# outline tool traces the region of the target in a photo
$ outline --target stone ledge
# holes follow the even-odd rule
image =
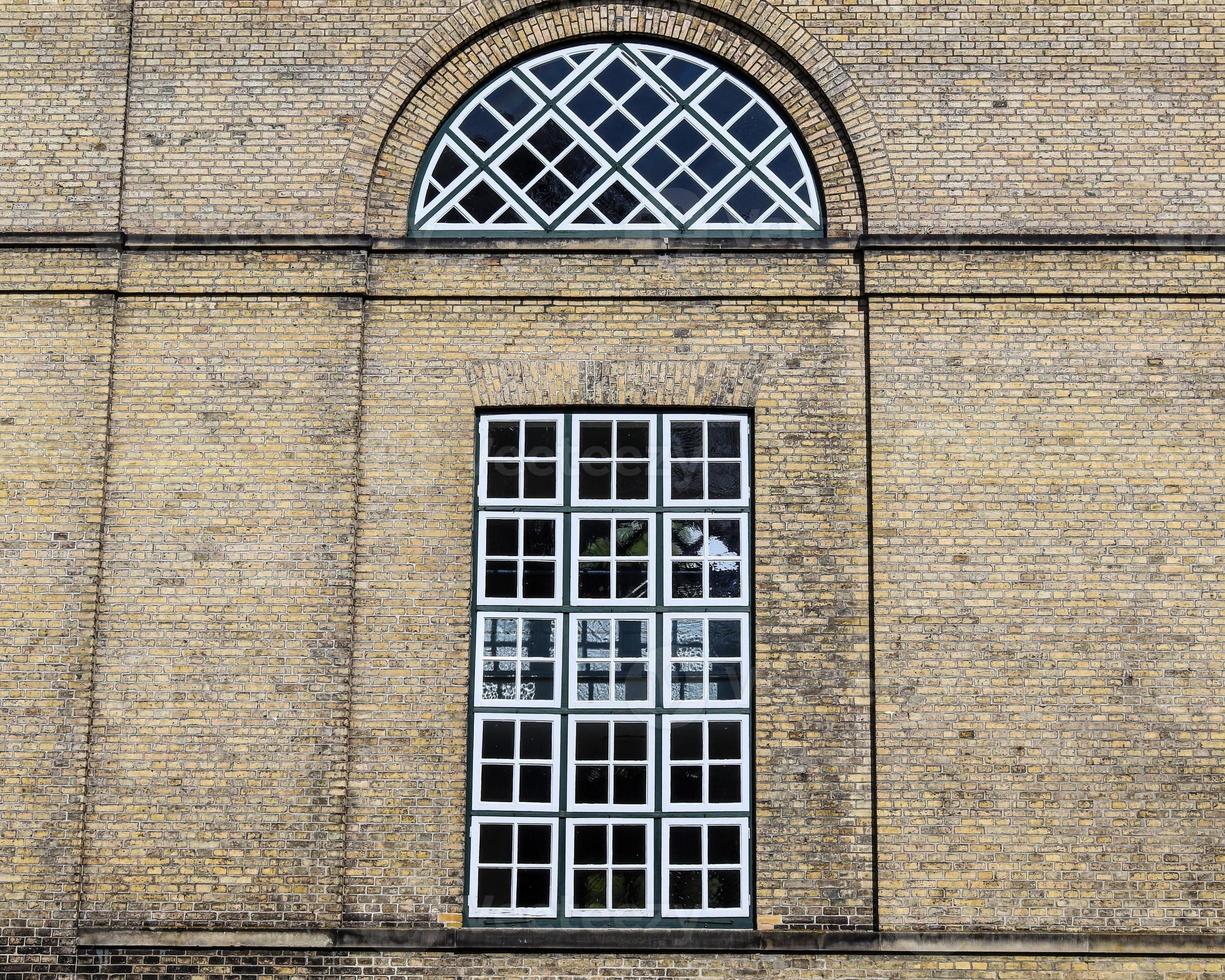
[[[640,929],[433,929],[351,928],[315,931],[106,929],[81,931],[80,946],[113,948],[358,949],[472,952],[476,951],[709,952],[803,954],[820,952],[894,955],[898,954],[1091,955],[1138,956],[1225,957],[1225,935],[1205,935],[1101,933],[904,932],[888,933],[822,932],[808,930]]]

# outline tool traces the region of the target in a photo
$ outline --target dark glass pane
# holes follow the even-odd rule
[[[578,701],[608,701],[609,670],[606,661],[586,661],[578,663],[575,678]]]
[[[709,489],[709,497],[714,500],[737,499],[741,496],[741,464],[737,462],[709,462],[708,467]]]
[[[488,425],[488,434],[487,447],[488,455],[492,457],[513,457],[519,455],[519,423],[511,421],[491,421]]]
[[[596,207],[613,223],[618,223],[624,220],[637,206],[637,198],[619,182],[615,182],[595,200]],[[619,118],[624,121],[625,117],[618,113],[601,125],[601,131]]]
[[[609,565],[605,563],[579,562],[578,594],[580,598],[598,599],[611,597],[611,577]]]
[[[703,456],[703,446],[702,423],[698,421],[676,421],[671,424],[671,454],[673,458],[694,458]]]
[[[460,199],[460,203],[476,222],[486,222],[497,212],[501,210],[505,203],[501,194],[485,182],[481,181],[470,191]]]
[[[579,555],[585,557],[605,557],[611,555],[609,538],[612,522],[604,519],[592,520],[579,520],[579,539],[578,543]]]
[[[481,767],[481,801],[490,803],[499,802],[510,803],[513,799],[513,766],[496,764],[486,764]]]
[[[588,458],[609,459],[612,455],[612,421],[582,421],[580,425],[580,435],[579,448],[581,457]]]
[[[509,80],[485,98],[486,103],[490,105],[500,114],[512,123],[518,123],[530,113],[535,104],[534,100],[528,96],[516,81]]]
[[[645,598],[648,591],[648,571],[647,562],[619,562],[616,567],[616,598],[623,599]]]
[[[662,98],[644,85],[625,102],[625,108],[642,124],[646,125],[656,118],[667,105]]]
[[[758,146],[779,129],[778,125],[764,108],[758,105],[745,112],[730,128],[729,133],[747,149],[751,151],[756,150]]]
[[[646,828],[641,825],[614,825],[612,829],[612,854],[613,863],[624,865],[646,863]]]
[[[486,824],[481,827],[479,837],[480,841],[478,859],[479,863],[512,863],[512,826],[508,824]]]
[[[694,562],[675,562],[672,566],[672,597],[677,598],[702,598],[702,564]]]
[[[432,172],[432,177],[443,188],[449,187],[460,175],[464,170],[466,165],[453,150],[447,147],[439,154]]]
[[[695,760],[703,758],[702,724],[698,722],[683,722],[672,724],[670,741],[671,747],[670,752],[672,760]]]
[[[576,735],[575,758],[581,760],[607,760],[609,755],[608,725],[604,722],[579,722],[576,726]]]
[[[552,621],[546,620],[534,620],[530,619],[524,621],[523,652],[525,656],[540,658],[551,658],[554,654],[554,625]]]
[[[529,461],[525,463],[524,497],[530,499],[544,499],[553,498],[556,494],[556,463],[552,461]]]
[[[700,767],[692,766],[675,766],[670,769],[671,799],[673,803],[702,803],[702,771]]]
[[[514,598],[517,594],[517,566],[515,562],[511,562],[491,560],[486,562],[485,587],[485,595],[490,598]]]
[[[486,522],[486,555],[500,555],[513,556],[518,554],[518,521],[511,519],[491,519]]]
[[[638,519],[616,520],[616,554],[620,557],[646,557],[649,552],[648,523],[644,520]]]
[[[638,81],[638,75],[618,58],[613,58],[608,65],[597,74],[596,79],[601,86],[614,98],[619,99]]]
[[[676,162],[661,149],[654,147],[646,153],[633,165],[633,169],[643,176],[649,185],[659,186],[678,169]]]
[[[477,890],[477,903],[479,908],[508,908],[511,904],[511,885],[512,873],[509,868],[503,869],[483,868],[478,871]],[[482,830],[483,837],[486,830]]]
[[[612,873],[612,908],[617,909],[642,909],[645,905],[645,871],[637,870],[619,870]]]
[[[707,554],[712,556],[725,555],[737,555],[741,554],[740,525],[739,520],[710,519],[709,524],[709,537],[707,545]]]
[[[540,208],[545,215],[551,215],[570,199],[572,191],[559,177],[551,173],[547,173],[528,190],[527,194]]]
[[[694,173],[709,186],[713,187],[723,180],[732,170],[734,166],[727,156],[715,147],[711,146],[701,153],[690,165]]]
[[[738,700],[741,696],[741,675],[739,663],[733,662],[725,663],[712,663],[710,669],[710,697],[715,700]]]
[[[672,555],[677,556],[697,556],[703,554],[704,534],[702,522],[695,520],[674,520],[671,525],[672,531]]]
[[[686,91],[701,77],[705,70],[694,63],[674,58],[662,70],[675,82],[682,91]]]
[[[492,498],[517,498],[519,494],[519,463],[510,462],[490,461],[488,465],[486,487],[487,495]]]
[[[536,66],[531,69],[531,73],[548,89],[553,89],[569,76],[572,70],[567,61],[560,57]]]
[[[554,597],[554,563],[541,561],[524,561],[523,566],[523,597],[534,599],[545,599]]]
[[[547,864],[551,862],[551,827],[543,824],[521,824],[518,830],[518,844],[517,863],[522,864]]]
[[[610,631],[610,621],[603,619],[587,619],[578,621],[578,655],[580,659],[599,658],[607,659],[610,655],[611,642]]]
[[[708,425],[709,448],[707,455],[712,458],[739,459],[741,454],[740,437],[740,423],[736,421],[711,421]]]
[[[605,462],[584,462],[580,464],[579,487],[579,496],[584,499],[593,500],[607,500],[612,498],[612,485],[610,464]]]
[[[740,759],[740,747],[741,722],[736,720],[730,721],[717,721],[711,720],[708,726],[709,751],[708,759]]]
[[[706,193],[706,189],[686,173],[682,172],[669,182],[662,192],[664,196],[683,216],[693,209]]]
[[[647,777],[646,766],[626,766],[618,765],[614,767],[613,803],[620,805],[644,805],[647,798]]]
[[[683,120],[670,130],[662,141],[681,161],[688,161],[706,142],[705,138],[689,123]]]
[[[522,690],[520,695],[523,700],[551,700],[554,695],[554,684],[553,663],[549,661],[528,661],[523,664],[521,679],[522,679]]]
[[[495,657],[515,656],[517,649],[517,621],[509,618],[490,618],[485,621],[483,644],[483,652],[486,656]]]
[[[599,165],[594,158],[580,147],[576,147],[555,165],[556,169],[576,188],[580,186],[593,174],[599,169]]]
[[[715,804],[728,804],[741,802],[741,788],[740,784],[741,770],[740,765],[711,765],[708,770],[710,803]]]
[[[765,213],[773,204],[773,200],[755,183],[751,181],[742,186],[729,200],[729,204],[747,221],[754,221]]]
[[[672,909],[700,909],[702,905],[702,876],[700,871],[678,871],[674,870],[669,872],[669,904]]]
[[[647,623],[637,620],[623,620],[616,623],[617,636],[617,653],[619,658],[643,658],[647,655],[646,643]]]
[[[523,543],[525,556],[551,556],[555,554],[555,523],[551,520],[543,520],[525,519],[523,523]]]
[[[482,738],[481,757],[487,759],[509,759],[514,757],[514,723],[510,721],[486,721],[482,727]]]
[[[803,169],[793,147],[788,146],[782,152],[778,154],[769,162],[768,167],[782,182],[787,187],[793,187],[803,179]]]
[[[574,849],[573,862],[578,865],[584,865],[603,864],[607,862],[607,839],[606,828],[602,825],[580,825],[575,827],[574,834]]]
[[[649,496],[649,465],[644,462],[620,462],[616,464],[617,474],[617,495],[620,500],[646,500]]]
[[[592,124],[609,109],[611,103],[593,86],[587,85],[567,105],[581,120],[588,124]]]
[[[606,886],[607,872],[600,870],[575,871],[573,876],[574,886],[574,903],[577,908],[586,909],[606,909]]]
[[[577,765],[575,769],[575,801],[580,804],[606,804],[608,800],[608,770],[606,766],[593,766]]]
[[[740,859],[740,828],[734,825],[708,827],[707,849],[707,861],[711,864],[731,864],[738,863]]]
[[[672,628],[672,651],[675,656],[696,657],[700,656],[702,651],[702,621],[695,619],[678,619],[673,621]]]
[[[648,697],[647,674],[646,662],[634,664],[620,664],[615,670],[616,700],[627,701],[644,701]]]
[[[500,123],[483,107],[477,106],[467,116],[459,128],[480,150],[489,150],[506,131],[506,127]]]
[[[703,863],[701,828],[694,826],[680,826],[670,828],[669,845],[670,854],[669,858],[671,865],[694,865]]]
[[[534,153],[526,147],[520,147],[498,166],[513,183],[521,189],[525,188],[544,170],[544,165]]]
[[[528,139],[532,146],[547,160],[552,161],[573,144],[573,139],[554,121],[548,120]]]
[[[556,447],[556,423],[551,421],[527,421],[525,425],[525,456],[555,458],[557,454]]]
[[[498,660],[486,660],[483,665],[482,678],[482,692],[485,698],[504,699],[514,699],[517,694],[515,665],[514,661]]]
[[[745,106],[749,101],[749,97],[741,88],[729,81],[722,81],[706,97],[702,99],[700,105],[710,116],[723,125]]]
[[[516,896],[516,906],[527,908],[537,908],[547,906],[549,902],[549,894],[551,869],[526,869],[520,868],[517,875]]]
[[[693,500],[703,498],[703,464],[699,462],[687,463],[672,463],[671,472],[671,494],[674,500]]]
[[[534,722],[522,721],[520,725],[520,747],[519,758],[524,759],[549,759],[552,755],[552,724],[545,722]]]
[[[740,872],[736,870],[710,870],[708,874],[708,907],[713,908],[737,908],[740,904]]]
[[[638,722],[617,722],[614,726],[614,758],[619,761],[646,760],[647,756],[647,724]]]
[[[525,803],[538,803],[543,804],[551,802],[551,772],[549,767],[529,765],[520,767],[520,790],[519,801]]]
[[[737,598],[741,595],[740,576],[740,563],[733,561],[717,561],[710,564],[710,597],[715,598]]]
[[[677,700],[701,700],[703,696],[703,670],[699,661],[692,663],[677,663],[672,665],[672,699]]]
[[[622,459],[637,459],[646,460],[649,455],[649,423],[645,422],[629,421],[619,423],[617,434],[617,456]]]

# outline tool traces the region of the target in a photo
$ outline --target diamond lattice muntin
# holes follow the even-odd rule
[[[411,226],[415,234],[460,236],[591,235],[822,235],[822,223],[817,182],[794,129],[749,82],[728,70],[685,51],[645,43],[605,42],[572,46],[530,59],[497,74],[462,105],[432,141],[414,195]]]

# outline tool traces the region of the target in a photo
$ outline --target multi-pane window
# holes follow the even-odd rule
[[[821,236],[823,229],[819,187],[805,148],[794,127],[755,84],[739,72],[686,49],[628,41],[598,41],[551,51],[507,68],[483,85],[454,112],[430,144],[413,197],[409,219],[415,235],[740,235],[751,234]]]
[[[483,414],[478,429],[469,799],[468,922],[640,926],[751,925],[752,699],[750,420],[744,413],[575,412]]]

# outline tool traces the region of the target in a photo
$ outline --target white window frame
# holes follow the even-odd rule
[[[474,691],[474,704],[481,706],[506,706],[513,705],[543,707],[556,707],[560,706],[561,690],[560,669],[566,641],[563,631],[562,615],[553,613],[534,613],[525,612],[478,612],[476,618],[475,654],[476,680]],[[524,664],[530,662],[544,662],[545,658],[528,657],[524,655],[524,623],[528,620],[552,622],[554,639],[552,663],[553,697],[549,699],[528,699],[517,696],[521,688]],[[514,657],[491,657],[485,653],[484,640],[486,624],[490,620],[514,620],[517,624],[516,650]],[[484,695],[484,667],[486,663],[509,660],[515,663],[515,684],[517,693],[515,698],[489,698]]]
[[[750,632],[749,615],[743,612],[689,613],[668,613],[663,616],[664,634],[660,644],[662,652],[661,661],[667,672],[663,680],[663,702],[665,707],[686,709],[708,707],[731,708],[748,708],[749,701],[750,672],[752,668],[750,652]],[[737,622],[740,633],[740,655],[736,658],[712,658],[710,654],[710,621]],[[703,698],[699,699],[678,699],[672,695],[672,674],[673,664],[700,663],[702,667]],[[714,664],[738,663],[741,676],[741,697],[734,699],[719,699],[710,697],[710,667]],[[702,653],[700,658],[677,657],[673,648],[673,624],[679,620],[698,620],[702,622]]]
[[[751,719],[747,715],[731,713],[725,714],[670,714],[664,716],[663,733],[663,748],[661,759],[662,809],[667,812],[684,813],[708,813],[743,812],[750,807],[751,731]],[[714,803],[709,801],[711,784],[709,771],[712,765],[724,766],[738,763],[740,771],[740,801],[730,803]],[[740,730],[740,760],[722,759],[712,760],[710,756],[709,724],[723,722],[737,722]],[[671,773],[675,763],[677,767],[700,767],[702,771],[702,801],[695,803],[673,802],[671,798]],[[672,730],[676,724],[700,723],[702,730],[702,758],[694,760],[672,760]]]
[[[748,507],[752,496],[751,475],[749,463],[749,418],[745,416],[715,413],[678,414],[664,415],[664,432],[661,444],[664,496],[664,505],[670,507]],[[713,499],[709,497],[709,462],[713,461],[709,454],[709,425],[711,421],[723,422],[736,421],[739,427],[740,496],[736,498],[725,498]],[[703,495],[695,498],[673,499],[671,473],[673,461],[684,463],[702,463]],[[691,422],[700,421],[703,426],[703,454],[699,457],[673,457],[671,448],[672,442],[672,427],[675,422]],[[730,458],[714,457],[715,462],[730,462]]]
[[[563,603],[563,570],[564,558],[562,537],[564,530],[562,515],[555,513],[512,511],[490,511],[479,514],[477,550],[477,588],[478,602],[489,605],[520,606],[557,606]],[[545,598],[501,597],[490,597],[486,595],[486,561],[517,561],[517,593],[523,593],[523,561],[544,560],[547,556],[523,556],[523,524],[524,520],[551,520],[554,524],[554,585],[553,596]],[[518,554],[514,556],[490,556],[486,554],[487,523],[492,520],[512,520],[519,520],[518,543]]]
[[[653,614],[602,613],[594,612],[573,613],[569,618],[568,705],[577,708],[649,708],[655,705],[655,662],[657,658],[655,638],[655,618]],[[611,622],[609,661],[610,695],[615,690],[615,668],[618,663],[644,662],[646,669],[647,696],[645,700],[632,700],[584,701],[578,699],[578,667],[581,661],[579,655],[579,622],[593,620],[606,620]],[[623,621],[643,622],[646,626],[646,656],[641,662],[636,658],[617,658],[616,624]]]
[[[574,414],[572,418],[570,465],[571,499],[576,504],[595,507],[653,507],[655,503],[659,452],[657,438],[656,415],[632,414]],[[627,499],[616,496],[609,498],[585,498],[580,495],[580,463],[585,462],[607,462],[611,469],[611,487],[617,489],[616,462],[632,462],[635,457],[620,457],[616,455],[618,439],[617,428],[619,422],[646,422],[648,426],[648,455],[646,459],[648,496],[644,498]],[[613,455],[606,460],[580,457],[580,430],[583,422],[607,422],[613,424]]]
[[[587,918],[604,918],[615,917],[642,918],[654,912],[655,850],[653,837],[654,821],[649,819],[621,819],[611,816],[600,818],[585,817],[567,820],[566,857],[564,870],[566,885],[565,913],[568,917]],[[641,868],[645,872],[644,907],[639,909],[614,909],[611,905],[611,887],[606,892],[606,909],[588,909],[575,906],[573,879],[575,871],[592,870],[604,870],[610,885],[612,872],[616,870],[637,870]],[[615,826],[642,826],[645,830],[645,863],[640,865],[615,864],[613,860],[611,828]],[[577,865],[575,861],[575,828],[585,826],[597,826],[606,828],[607,861],[602,865]]]
[[[560,726],[557,715],[495,712],[480,712],[474,716],[474,747],[472,755],[475,771],[472,783],[472,811],[552,812],[558,810],[561,759],[560,754]],[[546,760],[535,759],[523,760],[519,754],[521,726],[526,723],[549,724],[551,736],[551,754],[547,763],[550,769],[550,800],[544,803],[521,802],[518,798],[520,793],[520,770],[523,765],[540,766],[546,764]],[[485,725],[489,722],[512,722],[514,726],[513,747],[514,755],[510,758],[486,758],[483,754]],[[513,767],[511,801],[485,801],[483,797],[485,764]]]
[[[749,891],[749,820],[745,818],[714,819],[666,818],[661,821],[661,914],[665,917],[694,918],[725,918],[747,916],[750,910]],[[670,889],[671,885],[670,872],[674,869],[670,855],[671,828],[684,826],[701,827],[702,864],[698,865],[679,865],[674,870],[700,870],[702,885],[702,909],[687,908],[677,909],[672,908]],[[740,871],[740,904],[734,908],[708,908],[708,871],[725,869]],[[711,864],[708,859],[708,831],[711,826],[733,826],[740,828],[740,854],[738,864]]]
[[[629,713],[583,712],[568,715],[567,746],[565,764],[567,768],[567,810],[584,814],[603,814],[611,818],[623,814],[630,815],[654,810],[656,777],[655,732],[655,716]],[[602,763],[609,768],[609,803],[579,803],[575,802],[576,772],[579,765],[600,765],[601,760],[578,760],[576,730],[578,724],[593,722],[609,723],[632,722],[644,724],[647,736],[646,757],[641,763],[646,775],[646,800],[641,806],[611,802],[613,791],[613,767],[619,763],[615,758],[614,737],[609,734],[609,758]],[[626,764],[641,765],[636,759]]]
[[[657,541],[656,534],[656,515],[652,513],[604,511],[584,511],[571,513],[571,552],[569,592],[571,605],[582,607],[605,607],[630,608],[654,605],[657,587],[655,570]],[[578,596],[580,562],[590,563],[607,562],[611,567],[610,593],[616,593],[616,566],[618,562],[641,563],[645,561],[647,572],[647,595],[642,598],[616,598],[614,594],[607,598],[582,598]],[[582,520],[604,520],[614,522],[614,534],[610,536],[610,555],[606,558],[579,558],[579,527]],[[645,558],[616,557],[615,552],[615,522],[620,520],[644,520],[647,525],[648,552]]]
[[[470,848],[471,854],[468,899],[469,915],[475,918],[551,918],[557,915],[559,820],[555,817],[491,817],[473,816],[470,834]],[[513,901],[516,891],[518,870],[522,867],[534,869],[547,868],[550,875],[550,895],[548,905],[543,907],[529,907],[487,908],[479,906],[477,887],[479,872],[482,867],[488,868],[507,867],[503,864],[480,864],[480,835],[486,825],[509,825],[515,828],[512,832],[511,895]],[[551,829],[550,841],[551,845],[550,862],[547,866],[539,864],[522,865],[518,860],[518,825],[548,825]]]
[[[564,459],[563,447],[564,416],[560,414],[506,413],[494,415],[482,415],[479,420],[478,435],[479,442],[477,490],[479,504],[491,506],[561,506],[563,499]],[[513,498],[487,496],[488,463],[492,460],[507,462],[516,462],[520,465],[519,484],[520,496]],[[526,466],[529,462],[552,459],[555,465],[554,494],[548,498],[527,498],[522,495],[524,484]],[[518,453],[516,457],[489,457],[488,452],[488,431],[490,422],[513,422],[519,422]],[[530,422],[552,422],[555,426],[554,456],[525,456],[526,425]]]
[[[751,573],[751,547],[748,515],[743,513],[702,511],[683,513],[670,513],[666,515],[663,545],[667,557],[666,582],[662,583],[665,605],[681,608],[697,606],[744,608],[748,606],[751,587],[748,577]],[[708,555],[710,520],[738,521],[740,528],[741,553],[732,556]],[[735,561],[740,563],[740,595],[736,597],[710,597],[710,564],[720,561]],[[702,555],[678,556],[672,554],[673,527],[676,522],[703,522],[703,544]],[[676,597],[672,594],[674,566],[683,563],[700,563],[702,567],[702,595],[698,597]]]

